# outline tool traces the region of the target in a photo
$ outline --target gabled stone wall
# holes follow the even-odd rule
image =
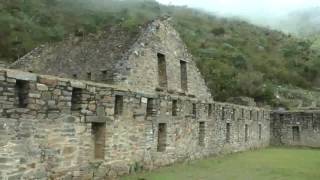
[[[160,20],[158,19],[153,21],[142,31],[140,36],[137,40],[131,47],[128,52],[128,58],[118,62],[116,67],[119,72],[117,79],[118,84],[128,87],[133,90],[138,91],[142,91],[146,93],[152,93],[156,91],[167,92],[175,92],[195,97],[202,100],[211,99],[211,94],[207,87],[203,78],[185,44],[180,37],[179,33],[173,27],[168,20]],[[164,56],[164,60],[166,65],[166,69],[167,83],[166,87],[162,87],[160,82],[159,71],[158,58],[157,56],[159,53]],[[184,73],[186,77],[181,77],[181,61],[185,63],[186,68]],[[182,88],[182,79],[184,79],[186,88]]]
[[[0,107],[1,111],[0,122],[0,176],[4,179],[46,179],[50,178],[55,179],[99,179],[127,174],[145,169],[152,169],[178,162],[202,158],[212,155],[241,151],[268,146],[270,138],[270,112],[263,109],[214,102],[210,99],[202,100],[176,93],[158,92],[147,94],[133,91],[121,87],[82,81],[78,81],[17,71],[0,69]],[[28,83],[27,106],[23,108],[19,108],[19,98],[16,83],[21,80]],[[227,141],[227,123],[229,123],[229,137]],[[172,107],[174,100],[176,109],[174,115]],[[245,131],[246,124],[248,128],[247,137]],[[115,104],[117,98],[117,107]]]

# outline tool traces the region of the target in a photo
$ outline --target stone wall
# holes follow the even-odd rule
[[[199,99],[204,100],[211,98],[211,95],[200,72],[186,46],[180,37],[179,33],[174,28],[168,21],[154,20],[142,33],[135,43],[128,52],[128,57],[127,61],[118,63],[119,67],[116,68],[122,73],[118,74],[117,81],[120,84],[136,91],[142,91],[148,93],[152,93],[156,90],[166,92],[176,92],[196,97]],[[157,54],[160,54],[164,56],[166,67],[167,85],[164,87],[159,84],[159,69]],[[182,73],[181,67],[181,63],[186,63],[186,77],[181,77]],[[182,79],[186,79],[186,89],[182,88]],[[127,74],[119,69],[131,69]],[[125,79],[125,81],[121,81],[121,79]]]
[[[316,147],[320,147],[320,111],[290,111],[286,112],[272,112],[271,131],[271,144],[274,145],[299,146]]]
[[[78,81],[11,70],[0,69],[0,76],[0,168],[0,176],[4,179],[69,179],[101,179],[109,176],[117,176],[146,169],[152,169],[178,162],[202,158],[212,155],[235,152],[268,146],[270,138],[270,112],[262,109],[214,102],[210,99],[202,100],[176,93],[159,92],[147,94],[133,91],[121,87],[82,81]],[[20,100],[25,98],[26,106],[21,106]],[[16,86],[23,81],[24,86]]]

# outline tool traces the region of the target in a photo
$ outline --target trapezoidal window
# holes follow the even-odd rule
[[[225,120],[225,114],[226,112],[224,107],[222,107],[222,114],[221,119],[224,120]]]
[[[158,126],[158,140],[157,151],[160,152],[164,152],[166,149],[167,132],[167,125],[164,123],[160,123]]]
[[[87,72],[87,80],[92,80],[92,73],[91,72]]]
[[[292,129],[293,141],[295,142],[299,142],[300,140],[300,131],[299,126],[293,126]]]
[[[230,143],[231,131],[231,125],[232,124],[228,123],[226,125],[226,142],[229,143]]]
[[[249,134],[248,130],[249,132],[248,125],[249,124],[245,124],[245,142],[249,141],[248,140],[248,136]]]
[[[180,67],[181,83],[181,89],[184,91],[188,91],[188,83],[187,68],[187,62],[181,60],[180,63]]]
[[[196,118],[197,114],[197,106],[194,102],[192,105],[192,112],[193,118]]]
[[[259,136],[259,140],[263,139],[262,138],[262,125],[260,123],[258,127]]]
[[[108,77],[108,73],[107,70],[102,70],[101,73],[101,81],[107,81]]]
[[[121,115],[123,112],[123,96],[117,95],[116,94],[115,99],[114,114],[117,115]]]
[[[28,96],[30,88],[29,83],[28,81],[20,80],[16,80],[16,91],[18,98],[18,107],[21,108],[26,108],[28,104]]]
[[[199,122],[199,136],[198,134],[199,138],[199,142],[198,140],[199,146],[204,146],[205,144],[205,122]]]
[[[282,121],[284,120],[284,114],[279,114],[279,118],[281,122]]]
[[[167,76],[166,63],[166,59],[164,54],[159,53],[157,54],[158,62],[158,76],[159,86],[165,88],[167,87]]]
[[[212,115],[212,104],[209,104],[208,107],[208,117],[211,117]]]
[[[232,119],[235,120],[236,120],[236,110],[234,108],[232,111]]]
[[[178,105],[178,101],[177,100],[173,100],[172,103],[172,116],[177,116]]]
[[[146,112],[147,116],[151,116],[154,115],[154,99],[150,98],[148,98],[147,101],[147,107]]]
[[[313,130],[317,130],[318,128],[317,121],[315,119],[315,114],[311,114],[312,124]]]
[[[95,159],[104,159],[105,153],[105,142],[106,124],[104,123],[92,123],[92,132],[94,139],[94,155]]]
[[[74,111],[79,111],[81,110],[82,100],[82,92],[83,90],[79,88],[73,88],[72,93],[71,106],[71,110]]]

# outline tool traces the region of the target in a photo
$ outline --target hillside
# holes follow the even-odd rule
[[[174,24],[192,53],[203,75],[217,100],[224,101],[229,97],[240,96],[246,96],[253,97],[257,101],[275,106],[284,104],[275,97],[277,85],[291,86],[300,88],[311,89],[319,85],[320,70],[320,56],[312,47],[312,41],[299,39],[283,33],[252,25],[243,21],[232,19],[219,18],[207,13],[185,7],[169,6],[161,5],[152,0],[129,0],[125,1],[107,0],[94,0],[90,1],[84,0],[49,0],[44,1],[40,0],[10,0],[12,1],[0,1],[0,60],[7,62],[12,62],[41,44],[61,41],[70,34],[78,36],[86,36],[92,33],[96,33],[117,24],[129,33],[134,33],[138,26],[161,15],[171,15]]]
[[[309,8],[295,11],[288,14],[288,16],[281,20],[281,22],[276,27],[285,31],[290,32],[302,37],[311,37],[317,34],[320,34],[320,7],[316,7],[314,8]]]
[[[277,22],[274,22],[273,27],[277,29],[281,29],[282,31],[294,34],[299,37],[303,38],[307,38],[311,40],[313,43],[312,48],[316,50],[320,50],[320,7],[315,7],[313,8],[309,8],[296,11],[292,12],[282,19]]]

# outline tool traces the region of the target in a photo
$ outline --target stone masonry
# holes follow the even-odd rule
[[[272,117],[271,126],[272,130],[271,133],[272,137],[271,140],[272,145],[277,145],[277,146],[281,145],[290,146],[303,146],[319,148],[320,146],[320,111],[312,110],[306,110],[304,111],[276,111],[272,113]]]
[[[205,102],[189,96],[163,93],[149,94],[136,92],[116,86],[34,74],[20,71],[1,69],[0,74],[0,86],[1,90],[0,99],[1,114],[0,123],[0,164],[1,168],[0,172],[2,179],[100,179],[122,175],[146,169],[153,169],[177,162],[202,158],[217,154],[235,152],[268,146],[270,137],[270,122],[269,111],[252,107],[247,107],[210,101]],[[24,98],[19,91],[25,91],[16,85],[22,80],[26,85],[27,93]],[[21,98],[26,99],[27,106],[21,108],[19,103]],[[244,132],[247,124],[248,130]]]

